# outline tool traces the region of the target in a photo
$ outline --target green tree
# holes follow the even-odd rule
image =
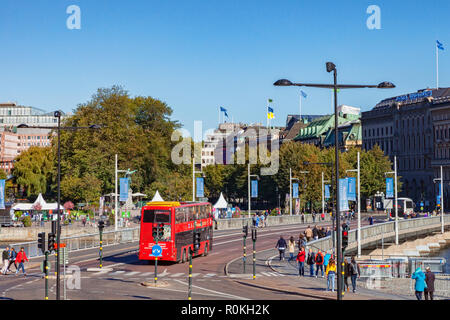
[[[36,196],[40,193],[46,194],[50,189],[50,185],[55,173],[55,167],[54,154],[50,147],[34,147],[34,146],[17,156],[13,171],[17,184],[26,188],[26,193],[28,197],[32,196]]]

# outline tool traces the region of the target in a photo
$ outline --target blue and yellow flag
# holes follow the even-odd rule
[[[269,107],[268,108],[268,119],[273,119],[274,117],[274,112],[273,108]]]

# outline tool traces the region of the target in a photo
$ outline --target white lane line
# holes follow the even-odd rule
[[[144,272],[146,273],[143,273],[139,276],[143,277],[146,277],[154,274],[154,272]]]
[[[121,274],[126,272],[122,270],[121,270],[114,272],[109,275],[116,275]]]
[[[271,274],[264,272],[260,272],[262,275],[270,277],[273,276]]]
[[[194,285],[191,286],[194,288],[195,288],[206,291],[207,292],[215,293],[216,294],[223,297],[223,296],[228,297],[235,299],[244,300],[250,300],[250,299],[226,293],[212,290],[204,288]],[[175,281],[185,285],[189,285],[188,284],[179,280],[173,280]]]
[[[196,277],[201,274],[199,273],[194,273],[193,272],[192,277]]]
[[[204,276],[205,277],[212,277],[217,275],[214,273],[209,273]]]
[[[180,277],[186,274],[182,273],[176,273],[174,274],[173,274],[169,277]]]
[[[140,273],[141,272],[134,271],[136,272],[130,272],[123,275],[126,276],[128,276],[126,277],[136,275]]]

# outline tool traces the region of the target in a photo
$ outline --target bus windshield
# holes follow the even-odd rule
[[[171,211],[169,210],[159,210],[146,209],[143,213],[143,222],[146,223],[170,223],[171,221]]]

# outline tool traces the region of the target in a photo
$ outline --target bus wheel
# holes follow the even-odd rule
[[[184,249],[183,252],[182,256],[181,263],[185,263],[187,260],[186,253],[186,249]]]
[[[208,249],[209,243],[205,243],[205,248],[203,254],[203,256],[207,256],[208,254]]]

